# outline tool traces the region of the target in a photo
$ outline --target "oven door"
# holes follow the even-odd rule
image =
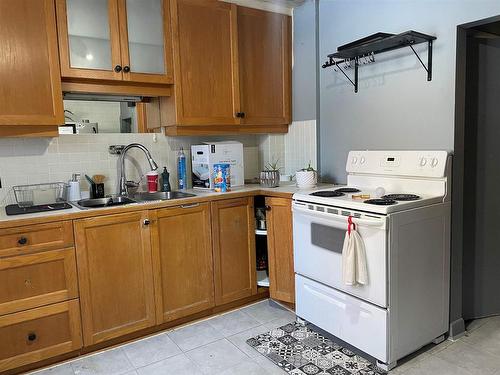
[[[369,214],[332,207],[294,201],[293,206],[293,221],[294,265],[296,273],[382,307],[387,307],[387,224],[387,217],[375,214]],[[364,285],[349,286],[344,284],[342,280],[342,251],[347,225],[348,216],[352,216],[357,230],[364,242],[367,260],[368,278],[368,283]]]

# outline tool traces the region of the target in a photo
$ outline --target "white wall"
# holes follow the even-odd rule
[[[335,52],[338,46],[380,31],[394,33],[413,30],[437,36],[433,53],[433,82],[427,82],[426,73],[409,48],[402,49],[376,56],[377,63],[359,67],[360,86],[356,95],[352,86],[340,73],[335,73],[332,68],[320,70],[320,165],[322,175],[330,180],[345,182],[345,160],[350,149],[439,149],[452,150],[454,139],[454,112],[456,27],[460,24],[500,14],[500,1],[496,0],[348,0],[320,0],[319,17],[319,55],[322,63],[329,53]],[[419,45],[417,50],[427,62],[426,45]],[[353,75],[352,69],[348,74]]]

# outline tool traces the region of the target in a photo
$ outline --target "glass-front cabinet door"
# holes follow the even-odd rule
[[[158,84],[173,83],[171,58],[172,54],[171,48],[169,0],[56,0],[59,44],[62,78],[117,80]]]
[[[121,60],[118,15],[118,0],[57,0],[57,14],[59,43],[62,77],[116,80],[122,80],[122,64]]]
[[[128,81],[152,83],[173,83],[173,77],[172,73],[169,0],[119,0],[121,51],[123,66],[123,79]]]

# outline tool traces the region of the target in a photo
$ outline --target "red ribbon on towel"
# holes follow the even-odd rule
[[[349,216],[348,219],[348,233],[350,237],[351,231],[351,225],[353,229],[356,229],[356,225],[352,220],[352,216]]]

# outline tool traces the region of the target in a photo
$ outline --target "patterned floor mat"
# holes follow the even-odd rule
[[[373,364],[360,356],[328,339],[319,333],[314,331],[310,325],[303,325],[299,323],[293,322],[246,340],[248,344],[289,374],[294,375],[370,375],[386,374]]]

